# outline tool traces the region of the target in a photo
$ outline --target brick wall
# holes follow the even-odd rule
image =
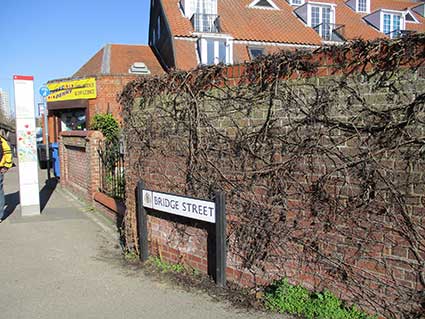
[[[69,131],[62,132],[59,144],[60,167],[61,177],[61,186],[66,187],[85,199],[91,201],[93,200],[95,191],[98,191],[100,179],[99,174],[99,161],[97,151],[100,142],[104,137],[99,131]]]
[[[100,144],[104,139],[103,134],[98,131],[68,131],[61,133],[59,145],[61,177],[60,185],[86,201],[86,202],[116,221],[119,228],[121,225],[121,220],[126,208],[123,202],[112,198],[107,195],[100,192],[101,175],[99,162],[100,160],[98,152]]]
[[[389,119],[372,117],[419,100],[425,89],[423,70],[405,69],[392,74],[400,81],[387,87],[377,73],[369,79],[355,74],[347,78],[342,71],[334,68],[328,55],[316,57],[320,64],[315,73],[298,71],[271,91],[278,95],[271,101],[270,96],[260,90],[261,81],[249,87],[242,99],[237,93],[212,89],[197,105],[200,122],[208,117],[196,133],[196,145],[192,144],[193,127],[179,129],[175,123],[184,123],[183,119],[175,120],[176,109],[188,110],[193,100],[185,95],[187,91],[167,95],[144,107],[128,110],[125,125],[127,144],[126,175],[127,198],[126,233],[128,247],[137,251],[135,188],[138,180],[143,180],[147,189],[207,198],[212,189],[223,189],[227,192],[228,251],[226,272],[229,279],[245,286],[264,284],[283,276],[314,290],[330,289],[344,299],[390,317],[408,316],[421,310],[420,296],[424,288],[420,264],[425,258],[425,240],[419,233],[424,231],[424,160],[407,158],[408,149],[387,146],[402,134],[390,124],[382,135],[386,146],[379,146],[378,131],[366,131],[348,137],[344,120],[348,118],[360,127],[362,122],[355,117],[369,107],[377,112],[369,119],[373,128]],[[202,271],[207,272],[205,231],[148,216],[149,252],[171,262],[181,262]],[[280,136],[276,146],[263,145],[257,140],[248,139],[265,126],[271,131],[261,138]],[[325,135],[317,122],[315,108],[321,105],[331,121]],[[373,160],[374,169],[367,166],[351,171],[351,167],[368,156],[367,149],[378,157]],[[247,66],[227,68],[230,83],[236,84]],[[228,97],[228,104],[241,105],[228,116],[215,97]],[[256,149],[256,144],[260,145],[259,150],[275,148],[268,158],[256,158],[249,148]],[[425,130],[421,123],[406,130],[419,141]],[[383,175],[376,180],[380,186],[369,184],[373,174]],[[249,214],[263,210],[265,219]],[[398,186],[394,189],[383,184],[386,180]],[[254,244],[260,242],[264,250],[256,251]],[[282,174],[268,174],[278,166]],[[263,125],[271,115],[270,127]],[[414,226],[408,229],[402,227],[412,222]],[[298,121],[300,125],[295,128],[290,125]],[[161,111],[172,106],[172,112]],[[271,234],[282,238],[266,238]],[[202,73],[200,78],[212,79]],[[380,192],[368,192],[368,187]],[[343,161],[352,157],[353,163]],[[194,155],[196,146],[201,149]],[[371,71],[371,64],[364,68]]]
[[[137,77],[133,75],[112,75],[108,76],[98,76],[96,80],[97,82],[97,98],[89,101],[88,119],[92,118],[96,114],[103,113],[101,114],[110,113],[121,122],[122,119],[121,114],[121,106],[117,99],[118,96],[122,91],[125,85],[132,80],[133,80]]]

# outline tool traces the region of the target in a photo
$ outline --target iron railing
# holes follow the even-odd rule
[[[331,41],[340,42],[345,41],[344,34],[344,29],[345,25],[336,24],[330,23],[322,23],[313,27],[314,30],[321,36],[324,41]]]
[[[99,191],[111,197],[122,200],[125,200],[125,184],[124,161],[124,155],[123,148],[120,142],[116,140],[116,142],[102,142],[98,150],[99,158],[100,186],[100,190]]]
[[[402,30],[398,29],[390,32],[385,33],[385,35],[386,35],[392,39],[396,38],[400,38],[407,35],[414,33],[414,31],[412,30]]]
[[[190,20],[196,32],[218,33],[220,33],[221,32],[219,15],[213,14],[209,14],[195,13]]]

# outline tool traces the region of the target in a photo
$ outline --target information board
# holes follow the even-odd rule
[[[16,119],[17,145],[18,166],[19,170],[20,196],[21,212],[22,216],[40,215],[39,187],[38,178],[38,168],[36,142],[35,119],[33,76],[24,76],[14,75],[14,82],[15,108]]]

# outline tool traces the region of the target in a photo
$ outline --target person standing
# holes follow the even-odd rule
[[[5,207],[5,198],[4,191],[3,187],[4,175],[13,164],[12,157],[12,151],[7,141],[4,137],[0,135],[0,141],[1,145],[0,150],[0,158],[1,156],[0,165],[0,223],[4,220],[5,216],[4,205]]]

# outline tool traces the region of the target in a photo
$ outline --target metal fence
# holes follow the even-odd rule
[[[124,161],[124,154],[122,144],[118,142],[102,142],[98,150],[99,158],[100,186],[100,192],[117,199],[124,200],[125,198],[125,184]]]

